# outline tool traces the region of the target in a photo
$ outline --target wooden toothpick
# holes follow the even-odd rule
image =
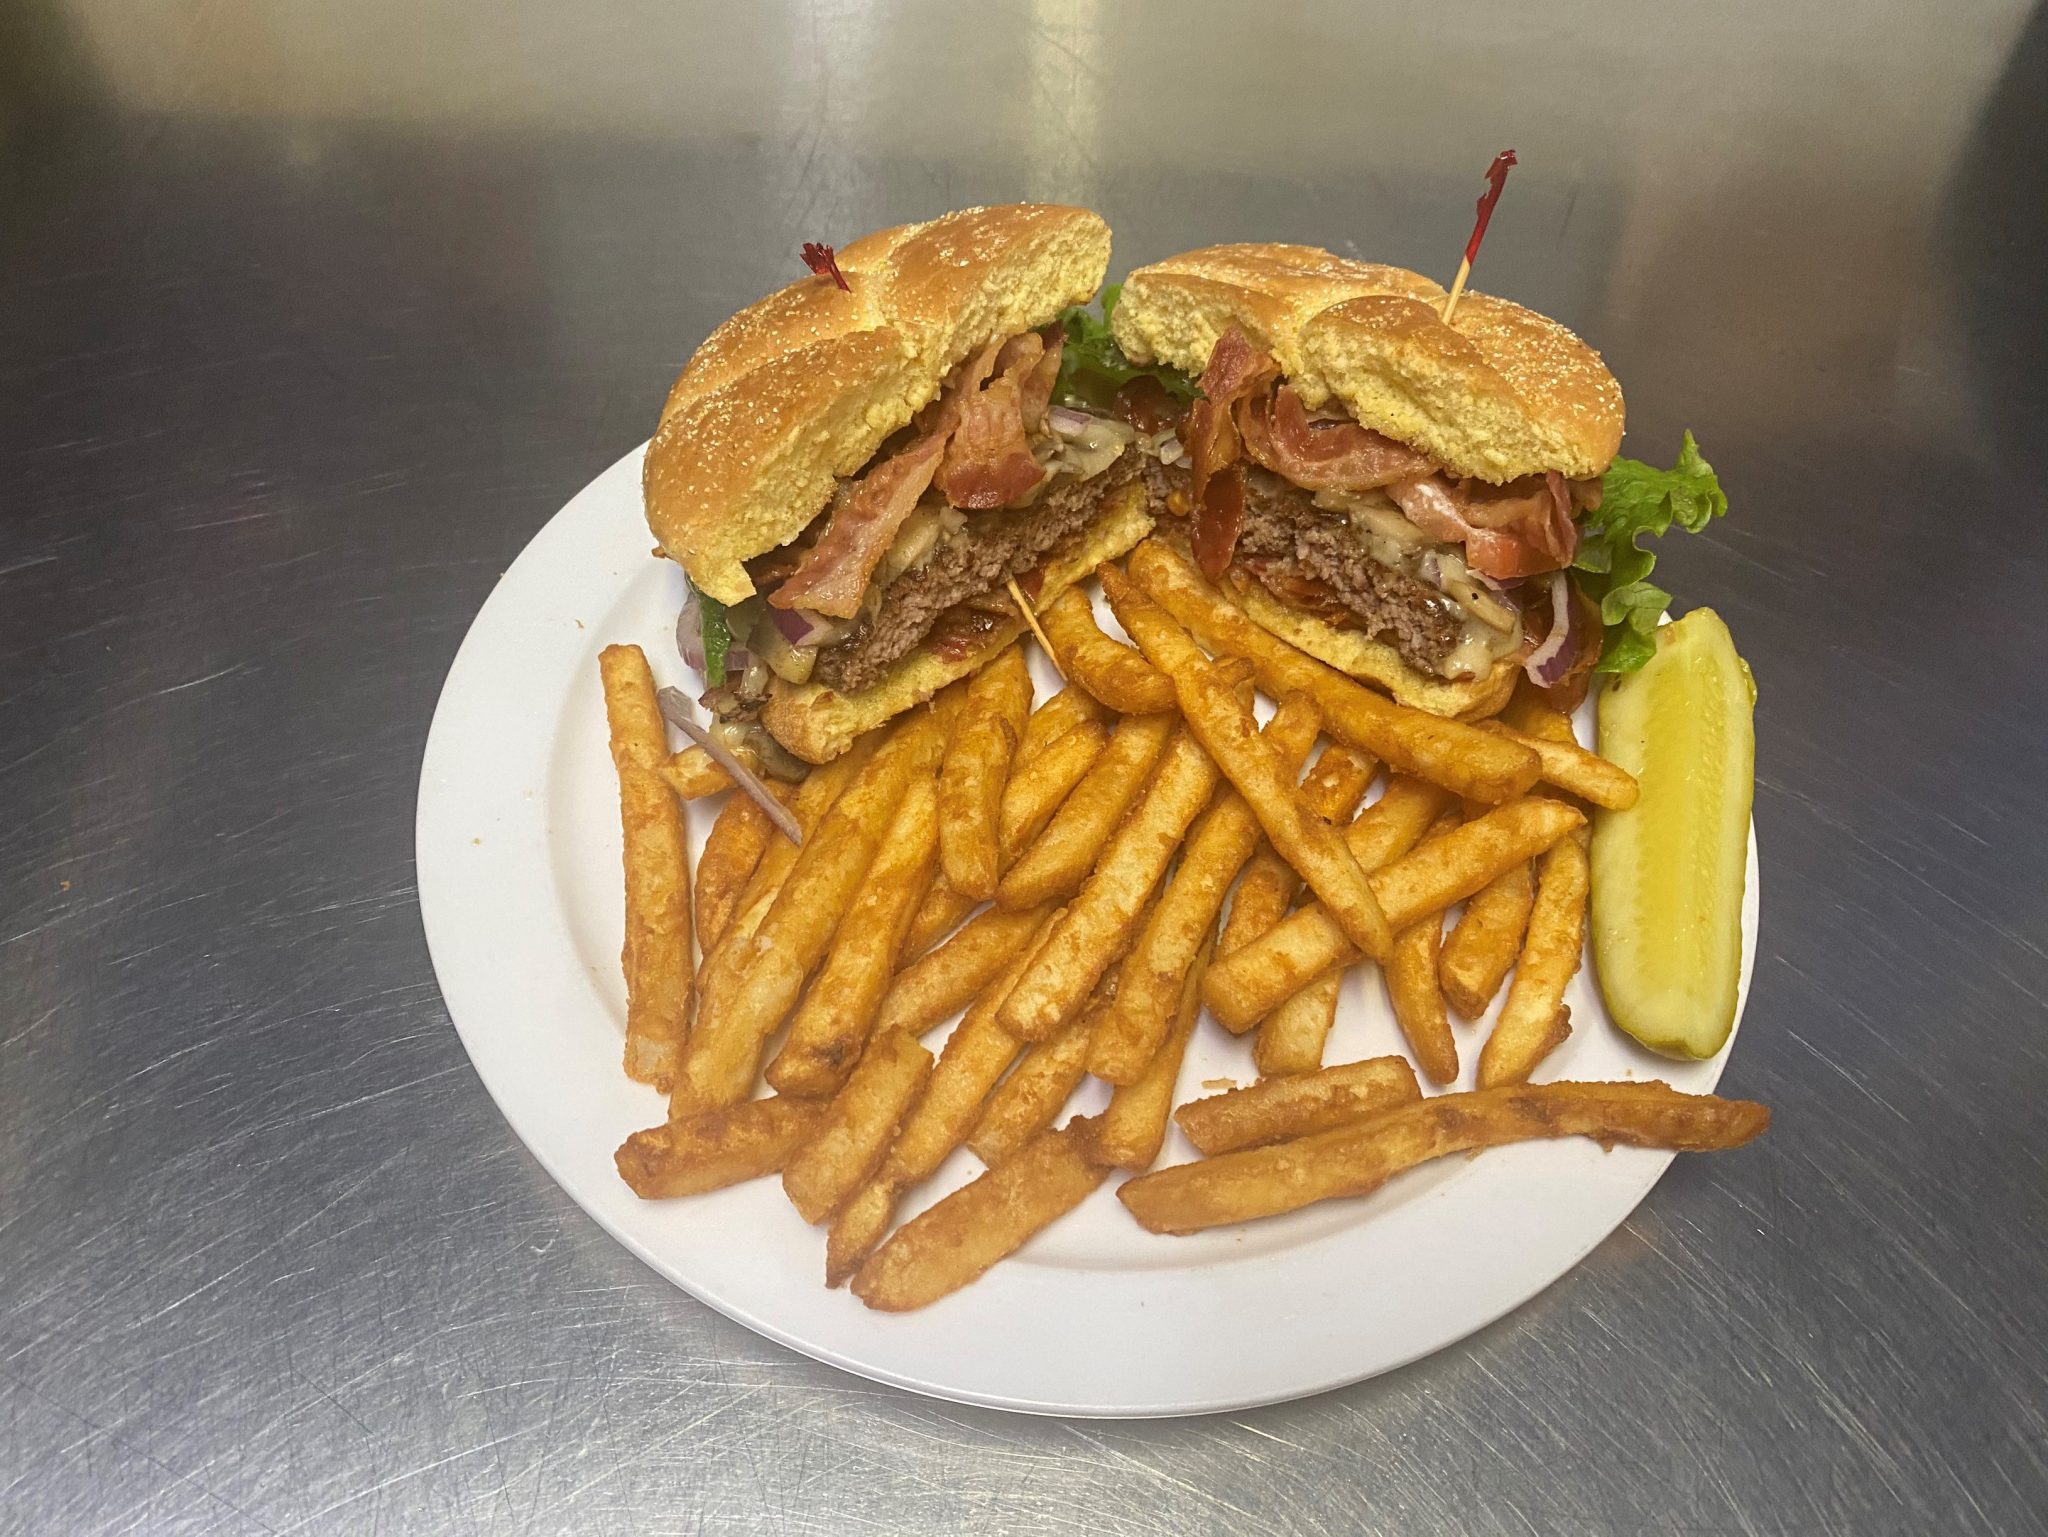
[[[1039,623],[1034,610],[1014,578],[1009,578],[1006,583],[1007,589],[1025,621],[1063,681],[1066,681],[1066,675],[1055,650]]]
[[[1494,209],[1501,195],[1509,169],[1518,163],[1516,152],[1509,148],[1496,156],[1486,174],[1489,189],[1478,199],[1475,225],[1453,284],[1444,304],[1441,317],[1445,323],[1449,323],[1464,290]]]

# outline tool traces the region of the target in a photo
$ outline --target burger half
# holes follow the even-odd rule
[[[1056,406],[1066,354],[1062,312],[1093,297],[1107,267],[1111,234],[1096,214],[1064,205],[1018,205],[969,210],[869,235],[837,252],[806,249],[819,271],[740,312],[702,343],[671,391],[644,464],[648,524],[694,589],[678,627],[685,655],[705,671],[718,735],[775,772],[833,759],[862,734],[972,671],[1016,637],[1025,623],[1010,586],[1040,604],[1137,543],[1152,527],[1135,428],[1109,415]]]
[[[1116,343],[1134,364],[1165,365],[1199,378],[1200,396],[1179,426],[1184,452],[1153,474],[1157,494],[1187,518],[1188,543],[1203,572],[1229,589],[1255,621],[1328,663],[1431,713],[1472,718],[1498,711],[1524,667],[1540,685],[1567,688],[1598,661],[1602,631],[1597,606],[1565,580],[1623,434],[1623,394],[1597,354],[1561,325],[1514,303],[1468,290],[1446,324],[1443,288],[1421,275],[1294,245],[1208,247],[1132,272],[1110,317]]]

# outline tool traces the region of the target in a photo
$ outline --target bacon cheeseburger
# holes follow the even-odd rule
[[[1560,324],[1511,302],[1468,290],[1446,324],[1444,289],[1426,277],[1301,246],[1249,244],[1200,249],[1131,273],[1110,318],[1116,344],[1129,360],[1198,374],[1200,395],[1180,427],[1186,451],[1152,478],[1170,507],[1185,514],[1195,560],[1266,629],[1406,703],[1445,716],[1479,717],[1498,710],[1522,668],[1544,687],[1573,689],[1597,663],[1609,671],[1638,667],[1668,596],[1644,581],[1653,557],[1634,546],[1636,533],[1663,533],[1674,516],[1694,531],[1727,505],[1690,439],[1674,472],[1614,458],[1623,433],[1623,393],[1596,353]]]
[[[1111,235],[1101,217],[1080,208],[1031,204],[968,210],[870,235],[839,251],[805,248],[816,274],[756,303],[721,326],[699,347],[670,393],[644,463],[645,514],[664,551],[682,565],[694,591],[678,625],[682,649],[713,685],[705,700],[727,745],[749,747],[772,770],[833,759],[857,737],[971,671],[1018,635],[1023,623],[1009,584],[1040,604],[1137,543],[1152,527],[1132,428],[1118,419],[1053,406],[1063,373],[1062,311],[1092,298],[1107,268]]]

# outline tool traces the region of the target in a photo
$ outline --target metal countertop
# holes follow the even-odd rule
[[[2047,9],[1831,4],[1701,6],[569,5],[20,0],[0,20],[0,1531],[27,1533],[1894,1533],[2038,1531],[2048,1494],[2041,1290],[2048,1243],[2047,607]],[[647,432],[680,360],[719,318],[796,272],[796,246],[980,201],[1059,197],[1100,208],[1116,230],[1115,270],[1219,239],[1296,239],[1450,275],[1490,155],[1521,151],[1477,281],[1561,317],[1603,349],[1630,395],[1630,452],[1665,461],[1692,426],[1735,503],[1724,525],[1664,551],[1660,581],[1726,616],[1757,674],[1763,927],[1749,1016],[1724,1087],[1774,1106],[1770,1136],[1743,1154],[1679,1162],[1627,1226],[1542,1297],[1461,1345],[1383,1379],[1289,1406],[1193,1421],[1079,1424],[956,1408],[873,1386],[768,1344],[674,1291],[599,1232],[524,1154],[471,1073],[436,991],[414,904],[412,814],[421,749],[442,674],[495,578],[564,499]]]

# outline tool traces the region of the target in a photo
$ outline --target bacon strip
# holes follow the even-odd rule
[[[950,505],[970,509],[990,509],[1009,505],[1038,486],[1047,473],[1031,453],[1025,434],[1019,385],[1015,374],[1005,372],[985,388],[962,401],[959,423],[951,438],[935,483]]]
[[[1260,397],[1239,402],[1236,419],[1248,452],[1259,462],[1305,490],[1363,491],[1427,475],[1437,467],[1426,455],[1352,421],[1310,421],[1297,392],[1283,384],[1270,402]]]
[[[1576,551],[1577,531],[1562,476],[1545,480],[1539,493],[1518,490],[1519,483],[1502,489],[1471,481],[1453,482],[1440,474],[1387,485],[1387,494],[1425,535],[1440,542],[1463,544],[1468,566],[1496,581],[1545,573],[1568,565]]]
[[[768,596],[770,604],[783,609],[808,608],[835,618],[850,618],[857,614],[870,577],[935,475],[948,442],[945,435],[924,438],[873,466],[843,492],[820,539],[805,553],[794,574]]]
[[[1259,394],[1280,375],[1277,362],[1254,346],[1240,326],[1232,325],[1217,340],[1200,381],[1201,396],[1190,409],[1183,436],[1194,465],[1190,491],[1194,518],[1190,537],[1200,569],[1213,580],[1229,566],[1242,525],[1245,471],[1238,462],[1241,445],[1234,421],[1236,403]]]

